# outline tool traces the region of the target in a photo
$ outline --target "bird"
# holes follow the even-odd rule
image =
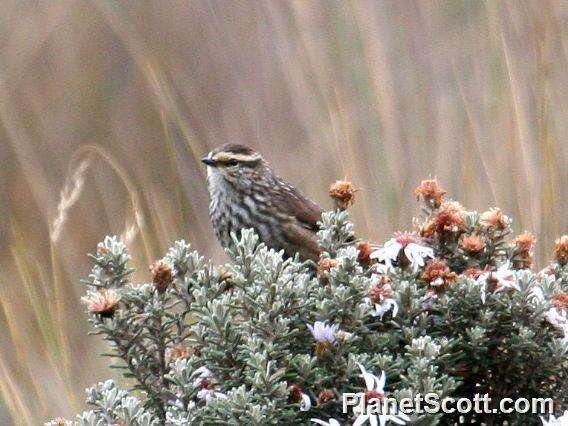
[[[228,143],[214,149],[201,160],[207,167],[207,184],[210,197],[209,213],[216,236],[224,248],[229,248],[233,243],[230,234],[234,232],[238,238],[242,230],[252,228],[267,247],[279,251],[283,251],[285,257],[293,257],[298,253],[300,260],[317,262],[322,251],[318,243],[316,234],[319,229],[318,223],[321,219],[323,210],[319,205],[302,194],[299,190],[276,174],[272,166],[255,150],[242,144]]]

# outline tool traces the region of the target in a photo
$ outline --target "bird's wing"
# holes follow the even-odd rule
[[[293,217],[305,228],[310,230],[317,231],[319,228],[316,223],[321,220],[322,210],[318,205],[303,195],[295,188],[289,184],[281,180],[280,190],[275,192],[274,196],[278,202],[280,210]]]

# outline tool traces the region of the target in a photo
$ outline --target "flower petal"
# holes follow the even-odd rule
[[[393,307],[392,317],[395,318],[398,312],[398,305],[394,299],[390,299],[391,300],[390,304],[391,303]]]
[[[377,390],[382,393],[384,393],[384,388],[386,381],[386,376],[384,370],[383,372],[382,370],[380,379],[375,376],[375,380],[376,386],[375,390]]]
[[[309,411],[311,408],[311,402],[310,398],[307,394],[303,393],[301,395],[300,411]]]
[[[313,418],[311,418],[310,421],[325,426],[341,426],[340,424],[337,420],[333,418],[329,418],[329,421],[327,422],[324,421],[319,419]]]
[[[315,333],[314,328],[311,324],[307,324],[307,326],[310,331],[314,337],[315,339]]]
[[[397,414],[397,417],[403,419],[401,420],[407,421],[407,422],[411,420],[411,418],[406,414],[401,412]]]
[[[354,422],[352,426],[358,426],[362,425],[367,421],[370,416],[368,415],[359,415]]]
[[[387,419],[393,422],[401,425],[405,425],[406,423],[405,421],[399,418],[397,418],[401,416],[400,415],[397,417],[396,415],[389,415]]]
[[[361,375],[365,381],[366,387],[369,391],[375,389],[373,388],[375,381],[375,377],[371,374],[367,372],[362,364],[358,363],[357,363],[360,369],[362,374]]]

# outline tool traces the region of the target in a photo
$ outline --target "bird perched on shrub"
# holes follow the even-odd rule
[[[207,177],[210,200],[209,211],[215,233],[224,248],[232,244],[230,234],[234,231],[238,236],[242,229],[253,228],[267,246],[277,250],[284,250],[285,255],[290,257],[298,253],[301,259],[317,261],[321,252],[316,236],[318,229],[317,222],[321,219],[322,209],[315,203],[303,195],[289,183],[277,176],[270,164],[257,152],[249,147],[238,144],[226,144],[211,151],[202,161],[207,167]]]

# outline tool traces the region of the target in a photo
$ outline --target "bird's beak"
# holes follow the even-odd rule
[[[216,166],[216,161],[209,157],[203,157],[201,160],[202,162],[208,166],[212,166],[212,167]]]

